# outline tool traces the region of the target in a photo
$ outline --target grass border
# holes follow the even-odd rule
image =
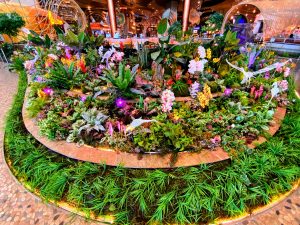
[[[21,70],[18,88],[18,92],[8,116],[5,131],[5,140],[6,158],[14,169],[15,176],[37,192],[43,199],[51,201],[67,201],[89,215],[115,214],[115,224],[137,224],[173,222],[184,224],[195,222],[210,222],[222,217],[239,215],[246,212],[250,212],[257,206],[268,204],[273,197],[289,191],[300,176],[300,101],[296,99],[289,109],[289,113],[285,119],[279,133],[255,150],[239,152],[230,164],[204,165],[197,167],[171,169],[167,170],[161,169],[151,170],[130,169],[85,163],[65,158],[48,150],[36,142],[34,138],[27,133],[23,123],[21,114],[24,96],[27,85],[26,73]],[[290,100],[294,98],[293,91],[290,92]]]

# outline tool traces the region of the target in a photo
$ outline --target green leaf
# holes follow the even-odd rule
[[[164,43],[165,42],[169,43],[167,42],[169,42],[169,38],[171,37],[168,36],[162,36],[164,37],[160,37],[159,40],[159,41]]]
[[[159,56],[161,52],[162,51],[159,51],[151,53],[151,58],[152,60],[156,60]]]
[[[85,35],[85,33],[84,32],[80,32],[78,35],[78,40],[80,43],[84,43]]]
[[[165,17],[165,19],[162,19],[159,23],[157,27],[157,30],[158,34],[162,34],[161,35],[165,33],[167,30],[168,25],[168,21]]]

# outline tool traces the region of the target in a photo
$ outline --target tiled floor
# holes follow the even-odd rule
[[[30,193],[15,180],[11,175],[3,159],[3,128],[5,119],[5,115],[9,108],[17,87],[17,75],[8,72],[7,68],[0,64],[0,225],[31,225],[35,224],[40,225],[61,225],[72,224],[76,225],[91,224],[102,224],[100,223],[87,221],[81,217],[68,212],[55,206],[44,203]],[[238,225],[283,225],[300,225],[300,188],[282,202],[270,209],[262,213],[246,218],[239,222],[229,223],[231,225],[235,224]]]

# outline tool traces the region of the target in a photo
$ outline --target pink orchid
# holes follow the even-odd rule
[[[108,132],[110,136],[114,136],[113,135],[114,130],[111,122],[108,122]]]
[[[219,144],[221,141],[221,137],[219,135],[215,136],[215,137],[211,139],[211,142],[214,144]]]
[[[162,111],[165,112],[170,112],[172,110],[173,102],[175,99],[174,93],[171,91],[167,89],[168,90],[163,91],[162,94],[161,98],[162,102]]]
[[[288,67],[287,66],[284,70],[284,77],[288,77],[290,74],[290,68]]]
[[[283,81],[279,81],[278,84],[279,88],[283,90],[281,91],[287,91],[288,89],[288,81],[286,80],[281,80]]]

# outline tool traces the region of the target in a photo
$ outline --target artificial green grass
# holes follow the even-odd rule
[[[89,163],[69,159],[51,151],[39,144],[26,130],[23,123],[21,111],[27,83],[26,72],[20,71],[19,89],[7,119],[5,140],[6,156],[14,170],[16,176],[36,190],[45,200],[66,201],[88,213],[93,212],[97,214],[112,214],[116,216],[115,224],[144,224],[148,222],[164,223],[169,222],[176,222],[180,224],[207,222],[226,216],[235,216],[252,209],[257,206],[267,204],[273,196],[286,192],[291,189],[293,184],[300,176],[300,101],[296,100],[289,108],[288,113],[279,132],[266,143],[253,150],[237,151],[237,155],[229,162],[185,168],[148,170],[142,169],[129,169]],[[290,94],[292,100],[293,94],[292,90]]]

